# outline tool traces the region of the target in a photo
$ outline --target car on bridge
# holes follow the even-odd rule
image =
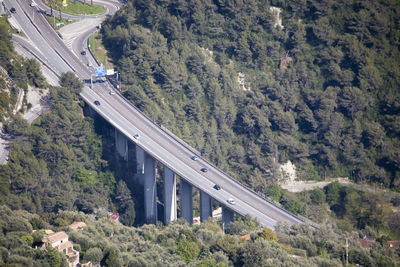
[[[227,201],[229,204],[234,205],[236,204],[235,200],[233,198],[229,198]]]
[[[201,171],[205,173],[209,170],[206,168],[201,168]]]
[[[199,159],[199,157],[195,155],[196,156],[192,156],[191,159],[195,161]]]
[[[139,134],[135,134],[133,137],[137,140],[140,139],[140,135]]]
[[[217,184],[216,184],[212,187],[216,190],[220,190],[222,188]]]
[[[95,105],[99,106],[100,105],[100,101],[96,100],[94,102]]]

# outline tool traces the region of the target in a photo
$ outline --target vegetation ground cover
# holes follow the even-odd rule
[[[106,8],[100,5],[95,4],[91,5],[89,0],[84,3],[80,1],[67,1],[67,6],[61,8],[62,12],[72,14],[85,15],[83,14],[90,15],[101,14],[105,12],[106,12]]]
[[[47,19],[50,25],[52,25],[53,28],[57,30],[62,28],[63,26],[76,22],[76,20],[73,20],[65,18],[61,18],[61,20],[60,21],[60,17],[55,14],[54,14],[55,16],[46,15],[46,19]],[[63,23],[58,25],[60,26],[57,26],[57,23]]]
[[[107,51],[102,43],[101,33],[100,35],[98,31],[97,30],[94,34],[89,37],[89,45],[92,52],[96,59],[107,68],[114,68],[113,64],[109,58],[107,54]]]

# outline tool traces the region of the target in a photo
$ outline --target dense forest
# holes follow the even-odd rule
[[[399,191],[400,180],[399,143],[400,103],[399,80],[400,6],[398,1],[292,1],[288,0],[260,1],[171,1],[128,1],[127,5],[104,23],[102,29],[103,41],[121,74],[124,95],[147,114],[185,140],[213,162],[259,192],[265,193],[269,185],[280,179],[277,163],[295,162],[300,179],[323,179],[327,177],[349,177],[356,182],[376,183]],[[277,23],[277,15],[272,6],[281,8],[282,27]]]
[[[49,101],[52,105],[51,111],[46,113],[30,125],[21,117],[19,112],[14,115],[13,111],[16,101],[18,90],[27,90],[29,84],[43,89],[48,86],[41,72],[39,63],[34,59],[27,60],[16,54],[11,41],[11,34],[8,26],[2,18],[0,25],[0,65],[2,69],[0,77],[0,118],[3,123],[11,145],[9,160],[6,165],[0,165],[0,203],[4,204],[13,209],[23,209],[33,213],[45,213],[76,209],[90,213],[101,207],[108,208],[111,197],[118,195],[117,184],[112,173],[107,168],[107,164],[102,158],[102,145],[101,138],[95,132],[93,120],[83,116],[82,104],[79,100],[77,94],[81,90],[82,84],[72,73],[63,74],[60,79],[60,87],[50,88]],[[118,188],[123,188],[124,184],[120,182]]]

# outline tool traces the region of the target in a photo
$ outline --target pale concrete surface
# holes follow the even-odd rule
[[[1,165],[5,165],[7,162],[9,158],[10,149],[9,144],[8,137],[3,131],[3,125],[4,124],[0,123],[0,163]]]
[[[28,86],[27,101],[27,102],[32,104],[32,108],[30,108],[27,112],[23,114],[23,118],[27,120],[29,122],[27,123],[32,123],[35,119],[49,109],[50,107],[48,100],[47,101],[48,90],[40,89],[34,87]]]
[[[282,188],[287,190],[291,192],[300,192],[304,190],[311,190],[315,188],[322,188],[332,182],[316,182],[314,183],[301,183],[293,185],[285,185],[281,186]]]
[[[11,27],[15,29],[19,32],[23,32],[23,30],[19,23],[15,19],[11,14],[8,18],[8,22],[9,22]]]

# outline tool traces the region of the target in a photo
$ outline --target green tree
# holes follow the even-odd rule
[[[89,248],[84,255],[83,259],[87,261],[91,261],[94,264],[100,264],[100,263],[103,258],[103,253],[101,249],[97,247],[91,247],[93,248]]]
[[[335,181],[336,182],[333,182],[324,187],[324,189],[326,197],[327,202],[332,205],[336,203],[339,203],[340,199],[340,192],[342,187],[339,182]]]
[[[111,267],[117,267],[122,266],[121,258],[120,257],[120,253],[118,249],[114,247],[112,247],[108,252],[105,258],[105,265]]]
[[[277,242],[278,242],[278,239],[275,233],[270,229],[266,227],[265,227],[263,231],[261,232],[260,237],[268,241]]]
[[[182,237],[178,240],[177,249],[177,254],[187,263],[189,263],[196,259],[199,255],[200,251],[200,247],[198,243],[193,241],[187,240],[186,237]]]
[[[273,199],[274,201],[279,202],[282,195],[282,188],[277,184],[273,184],[273,185],[267,188],[266,192],[269,198]]]
[[[74,94],[78,94],[81,90],[83,86],[82,82],[80,81],[78,77],[76,77],[74,73],[70,72],[66,72],[68,73],[62,73],[60,79],[60,84],[61,86],[72,90],[71,92]]]
[[[324,203],[325,203],[326,199],[325,192],[321,189],[315,189],[317,190],[313,190],[310,197],[311,197],[312,201],[316,204],[320,205]]]
[[[57,249],[50,246],[48,248],[47,246],[46,260],[48,264],[52,267],[58,267],[63,266],[62,263],[62,255]]]

